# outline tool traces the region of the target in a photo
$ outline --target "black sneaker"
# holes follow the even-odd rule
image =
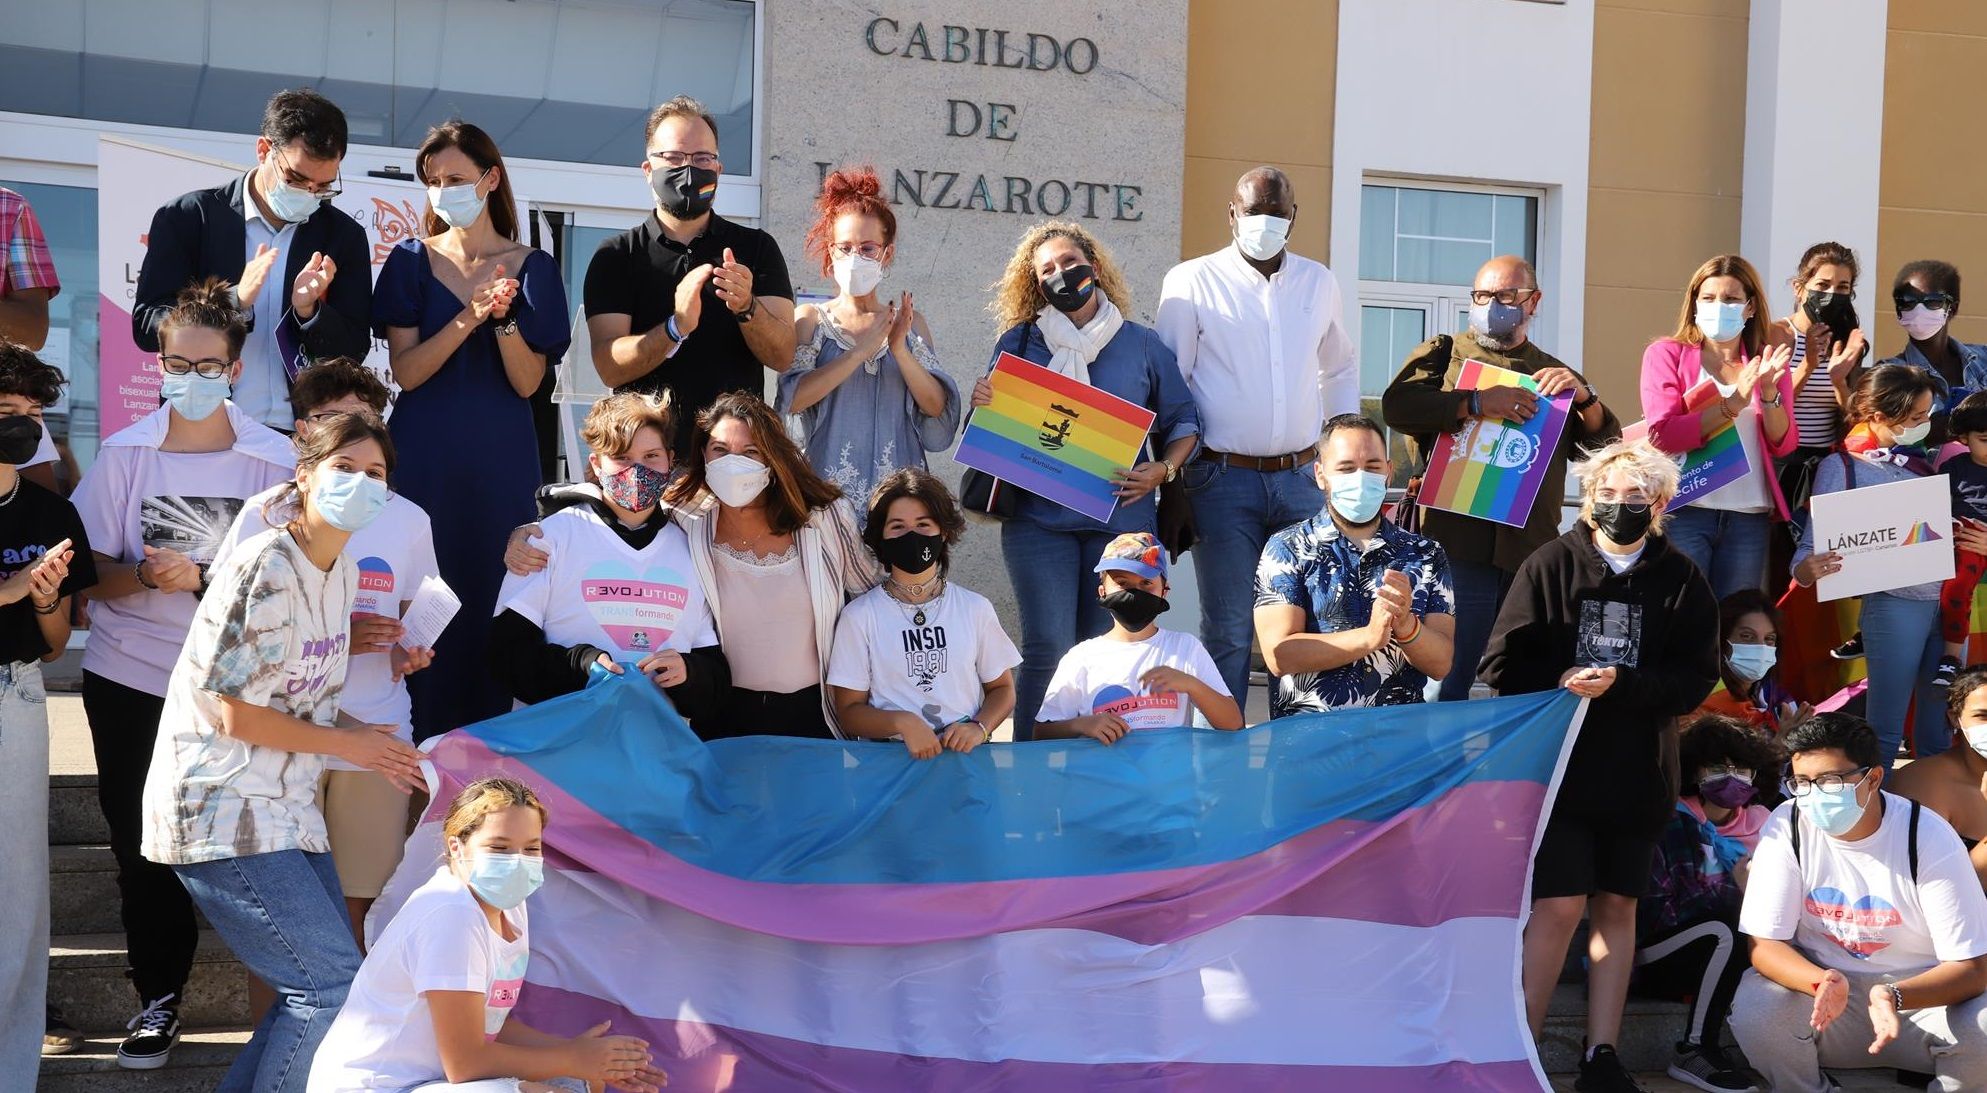
[[[1579,1074],[1574,1087],[1577,1093],[1647,1093],[1646,1089],[1636,1082],[1620,1061],[1613,1045],[1603,1044],[1593,1048],[1591,1057],[1582,1060],[1579,1066]]]
[[[68,1024],[62,1013],[53,1004],[47,1004],[45,1033],[41,1051],[43,1055],[62,1055],[75,1052],[83,1042],[83,1035]]]
[[[1943,656],[1937,666],[1931,680],[1933,686],[1941,688],[1950,688],[1959,672],[1961,667],[1957,658],[1950,656]]]
[[[1667,1074],[1674,1079],[1708,1093],[1756,1093],[1757,1088],[1746,1071],[1732,1063],[1718,1046],[1686,1043],[1677,1043]]]
[[[130,1033],[118,1049],[118,1064],[125,1069],[147,1070],[163,1067],[180,1036],[181,1028],[175,1002],[176,994],[169,995],[149,1002],[126,1026]]]
[[[1834,660],[1852,660],[1863,659],[1865,655],[1863,634],[1859,631],[1846,640],[1832,649],[1829,654]]]

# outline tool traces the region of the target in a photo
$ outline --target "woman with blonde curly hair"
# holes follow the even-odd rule
[[[1638,900],[1646,888],[1660,835],[1672,814],[1678,786],[1662,764],[1662,735],[1674,718],[1693,712],[1720,677],[1719,609],[1705,578],[1663,532],[1680,471],[1672,458],[1645,440],[1609,444],[1576,466],[1582,489],[1581,517],[1571,530],[1540,548],[1520,566],[1497,620],[1479,672],[1482,680],[1505,696],[1563,689],[1591,701],[1534,856],[1531,918],[1523,942],[1523,980],[1532,1031],[1539,1033],[1573,933],[1584,913],[1591,920],[1587,1055],[1581,1063],[1583,1085],[1624,1089],[1625,1075],[1615,1051],[1634,958]]]
[[[1094,568],[1111,538],[1126,532],[1156,532],[1155,488],[1174,479],[1196,450],[1200,428],[1195,405],[1172,352],[1152,329],[1126,318],[1132,299],[1112,255],[1084,228],[1070,221],[1048,221],[1029,230],[1022,238],[997,285],[991,309],[1004,329],[993,354],[1009,353],[1152,410],[1157,416],[1140,461],[1116,473],[1118,505],[1109,521],[1099,521],[1033,495],[1021,493],[1014,515],[1002,524],[1002,551],[1020,606],[1024,645],[1015,722],[1015,739],[1030,739],[1035,715],[1060,657],[1079,641],[1108,631],[1111,617],[1095,596]],[[993,401],[990,383],[983,377],[976,385],[971,403],[976,409]]]

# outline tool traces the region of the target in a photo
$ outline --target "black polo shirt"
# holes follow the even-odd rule
[[[674,310],[676,288],[683,276],[701,264],[721,265],[725,248],[731,248],[735,259],[752,271],[755,296],[793,299],[793,289],[780,247],[769,233],[711,215],[703,233],[686,246],[668,239],[654,211],[638,226],[602,242],[589,265],[583,287],[586,315],[625,314],[631,317],[631,334],[640,335],[665,322]],[[713,286],[706,285],[699,322],[682,346],[654,370],[616,390],[654,393],[668,388],[679,420],[685,422],[724,392],[743,389],[764,396],[765,369],[746,344],[738,319],[718,297]]]

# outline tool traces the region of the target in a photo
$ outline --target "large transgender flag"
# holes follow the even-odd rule
[[[917,763],[897,744],[750,738],[701,743],[646,680],[633,675],[439,737],[429,756],[439,793],[388,892],[376,924],[435,868],[440,814],[456,790],[481,775],[503,772],[535,785],[549,809],[547,884],[531,901],[531,956],[518,1017],[537,1028],[570,1035],[600,1020],[650,1041],[675,1093],[687,1091],[1016,1091],[1455,1091],[1545,1089],[1523,1018],[1519,952],[1536,831],[1584,707],[1568,693],[1296,716],[1235,733],[1180,729],[1137,732],[1110,748],[1088,740],[997,745]]]

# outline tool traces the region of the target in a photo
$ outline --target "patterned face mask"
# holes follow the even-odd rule
[[[637,461],[600,478],[600,484],[604,495],[615,504],[628,511],[638,513],[646,511],[657,503],[669,481],[669,475]]]

